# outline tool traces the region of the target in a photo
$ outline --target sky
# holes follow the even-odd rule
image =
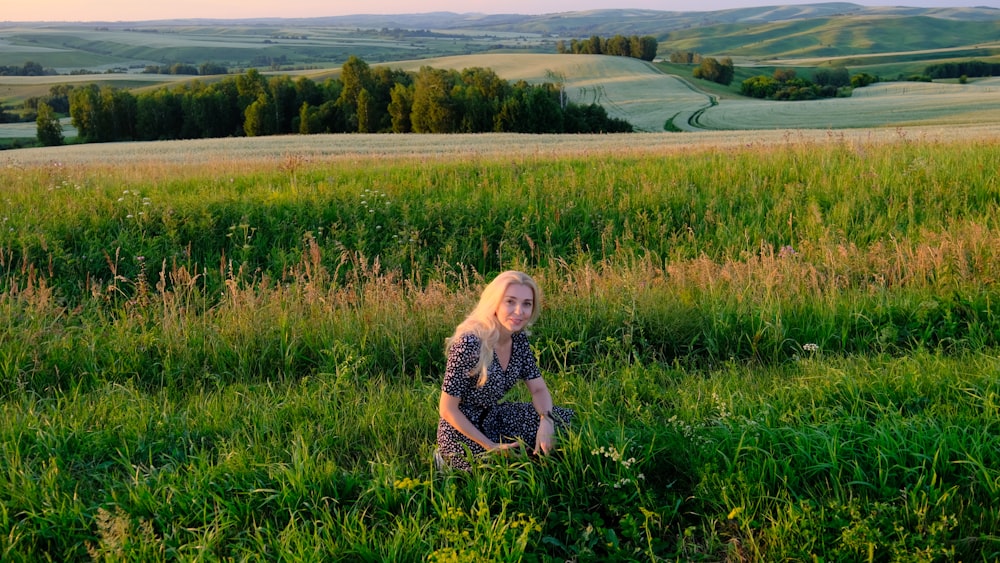
[[[283,17],[290,18],[366,14],[406,14],[445,11],[461,13],[510,14],[539,14],[596,9],[651,9],[667,11],[706,11],[745,7],[818,3],[823,0],[700,0],[696,2],[677,0],[425,0],[415,2],[411,0],[285,0],[277,2],[272,0],[101,0],[94,3],[78,0],[1,0],[0,21],[133,21],[182,18],[212,18],[235,19],[253,17]],[[853,0],[853,3],[869,6],[901,5],[916,7],[961,7],[984,6],[1000,8],[1000,0]]]

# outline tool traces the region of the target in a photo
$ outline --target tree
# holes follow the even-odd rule
[[[198,68],[198,74],[202,76],[228,74],[228,67],[212,62],[204,62]]]
[[[368,133],[373,132],[372,128],[371,117],[373,112],[372,105],[373,107],[372,98],[367,89],[362,89],[357,98],[357,108],[356,113],[359,133]]]
[[[654,36],[646,36],[639,38],[639,50],[637,53],[633,48],[632,56],[647,61],[652,61],[655,59],[658,49],[658,43]]]
[[[391,116],[392,127],[392,131],[396,133],[408,133],[412,131],[411,120],[411,115],[413,99],[413,92],[411,88],[399,83],[397,83],[391,92],[391,101],[388,107],[388,111]]]
[[[319,117],[319,108],[312,106],[307,102],[304,102],[300,108],[299,115],[299,133],[304,135],[320,133],[323,132]]]
[[[813,82],[820,86],[830,86],[837,88],[850,85],[851,79],[847,68],[842,66],[831,68],[821,68],[814,71]]]
[[[771,97],[781,84],[772,77],[764,75],[759,75],[748,78],[741,83],[741,94],[754,98],[765,99]]]
[[[527,96],[530,128],[528,132],[537,133],[561,133],[563,129],[562,109],[558,100],[558,95],[551,86],[552,85],[531,85]]]
[[[388,132],[393,130],[392,117],[388,109],[392,99],[392,92],[396,84],[411,85],[413,80],[412,74],[399,69],[391,69],[386,66],[380,66],[372,70],[371,77],[371,84],[368,90],[370,96],[368,121],[370,132]]]
[[[797,77],[795,69],[783,69],[779,68],[774,70],[773,75],[774,79],[780,82],[788,82],[793,80]]]
[[[137,97],[137,124],[136,128],[137,138],[141,140],[154,140],[177,139],[181,138],[183,123],[183,109],[180,97],[175,92],[165,89],[158,89],[153,91],[141,93]]]
[[[451,96],[452,86],[454,82],[453,71],[432,68],[428,66],[423,66],[415,78],[411,120],[411,124],[414,132],[421,133],[453,133],[456,129],[456,121],[455,108]]]
[[[603,54],[603,41],[600,36],[594,35],[585,43],[587,44],[585,53],[590,54]]]
[[[267,91],[266,79],[255,69],[250,69],[245,74],[237,76],[236,81],[236,90],[238,94],[238,103],[240,108],[245,108],[259,99],[260,95]]]
[[[618,34],[606,40],[604,48],[604,54],[618,56],[623,56],[627,57],[631,56],[631,43],[627,37]]]
[[[851,78],[851,86],[855,88],[863,87],[874,83],[879,81],[878,77],[870,74],[862,72],[854,75]]]
[[[38,113],[36,119],[37,138],[40,143],[45,146],[58,146],[64,144],[64,138],[61,124],[57,115],[49,105],[43,102],[38,105]]]
[[[101,102],[100,89],[95,83],[74,89],[70,94],[70,109],[71,123],[77,130],[79,137],[87,142],[98,142],[103,141],[107,127],[104,123],[106,119]]]
[[[277,132],[277,121],[275,115],[275,105],[273,99],[265,93],[261,93],[256,101],[249,105],[245,112],[244,131],[247,136],[263,136],[272,135]]]
[[[735,74],[734,65],[731,58],[727,58],[720,62],[716,59],[712,57],[707,57],[703,59],[698,67],[694,69],[693,76],[696,78],[707,80],[721,84],[728,85],[731,83]]]
[[[275,134],[285,134],[294,132],[293,122],[297,116],[301,105],[295,83],[286,75],[271,77],[268,83],[268,89],[272,101],[275,114]]]
[[[349,128],[355,131],[359,130],[357,122],[358,106],[358,97],[363,90],[370,90],[372,81],[370,66],[364,61],[353,54],[344,64],[341,69],[340,79],[344,86],[337,102],[347,118]]]

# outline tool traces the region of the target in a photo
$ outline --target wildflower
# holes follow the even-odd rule
[[[807,352],[814,353],[818,351],[819,350],[819,346],[817,344],[813,343],[807,343],[803,345],[803,350]]]
[[[794,248],[790,245],[786,245],[781,247],[778,254],[780,258],[792,257],[798,255]]]

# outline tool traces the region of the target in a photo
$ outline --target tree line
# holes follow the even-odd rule
[[[9,65],[0,65],[0,76],[40,76],[53,75],[57,74],[55,70],[43,68],[41,64],[31,61],[27,61],[23,66]]]
[[[180,63],[175,63],[168,65],[147,65],[141,73],[145,74],[184,75],[199,76],[220,75],[229,73],[229,69],[225,66],[214,62],[206,62],[196,66],[192,64]]]
[[[968,61],[952,62],[928,65],[923,73],[931,79],[951,79],[965,77],[979,77],[1000,76],[1000,63],[992,63],[984,61],[974,60]]]
[[[648,61],[652,61],[656,56],[658,48],[658,43],[654,36],[641,36],[634,35],[630,36],[616,35],[609,38],[605,38],[595,35],[587,39],[573,39],[568,42],[561,40],[556,43],[556,49],[559,54],[592,54],[630,57]]]
[[[851,76],[844,66],[828,69],[819,69],[814,72],[812,80],[799,77],[794,69],[776,69],[771,76],[765,75],[754,76],[743,81],[739,92],[745,96],[764,99],[793,101],[835,97],[850,97],[852,88],[863,87],[878,81],[878,77],[864,72]]]
[[[69,93],[69,114],[82,142],[183,139],[266,135],[358,132],[363,133],[476,133],[481,132],[570,133],[632,132],[632,126],[626,121],[610,117],[601,105],[567,103],[560,83],[534,84],[504,81],[491,69],[442,70],[426,66],[414,73],[382,66],[373,68],[353,55],[342,67],[339,77],[317,82],[307,77],[265,76],[254,69],[208,84],[199,81],[134,94],[127,90],[95,85],[72,88]]]

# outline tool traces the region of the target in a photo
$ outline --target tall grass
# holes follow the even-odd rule
[[[0,560],[187,560],[191,559],[376,560],[991,560],[1000,555],[996,423],[998,230],[995,144],[983,142],[859,144],[831,141],[647,158],[603,152],[599,158],[530,158],[310,164],[289,157],[281,167],[218,175],[191,170],[120,171],[49,166],[0,170],[5,207],[0,218],[0,468]],[[444,340],[494,272],[512,266],[534,273],[545,291],[544,315],[532,334],[537,356],[556,399],[581,413],[555,457],[486,459],[489,470],[442,474],[431,463]]]

